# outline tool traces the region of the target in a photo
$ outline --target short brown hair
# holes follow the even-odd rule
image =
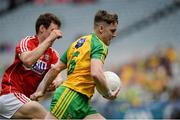
[[[57,25],[59,26],[57,27],[61,27],[61,22],[57,16],[51,13],[43,13],[45,14],[41,14],[38,18],[36,22],[35,29],[36,27],[36,35],[39,31],[39,27],[42,25],[44,25],[45,28],[48,28],[52,22]]]
[[[103,10],[99,10],[96,14],[94,20],[94,25],[95,25],[100,22],[106,22],[107,24],[116,23],[114,22],[118,23],[118,15],[117,14],[113,14],[106,12],[108,11]]]

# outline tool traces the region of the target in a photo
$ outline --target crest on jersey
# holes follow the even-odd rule
[[[80,38],[82,39],[78,40],[76,45],[75,46],[76,50],[77,49],[83,45],[86,39],[87,38]]]
[[[45,60],[49,60],[49,55],[47,54],[45,54]]]

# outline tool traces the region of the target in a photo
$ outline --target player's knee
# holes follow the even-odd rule
[[[47,114],[47,112],[43,106],[37,102],[33,101],[29,102],[25,104],[19,109],[17,110],[15,114],[14,114],[12,118],[26,118],[37,119],[41,119],[45,118],[45,117]]]
[[[30,106],[31,111],[35,112],[37,114],[38,113],[42,113],[43,112],[47,113],[47,112],[43,106],[39,103],[35,101],[32,101],[31,104],[31,108]]]

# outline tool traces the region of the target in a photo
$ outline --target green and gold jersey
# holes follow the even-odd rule
[[[99,59],[104,63],[104,61],[108,52],[108,47],[97,37],[95,33],[92,33],[92,34],[85,36],[84,36],[80,38],[74,42],[72,44],[69,48],[62,56],[60,60],[67,65],[67,80],[62,84],[65,86],[70,88],[87,96],[90,98],[93,95],[94,91],[95,83],[93,78],[91,77],[90,72],[90,63],[92,58]]]

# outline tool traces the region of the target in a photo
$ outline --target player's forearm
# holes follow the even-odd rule
[[[111,91],[108,87],[106,82],[105,77],[103,74],[103,71],[98,71],[100,72],[96,72],[93,76],[93,73],[92,75],[95,81],[96,85],[96,86],[103,96],[109,96],[109,95]]]
[[[101,81],[97,79],[95,79],[96,81],[96,85],[98,89],[99,89],[103,96],[109,96],[109,93],[112,91],[107,87],[106,83]]]
[[[53,68],[51,69],[50,69],[44,77],[44,78],[37,89],[37,91],[40,91],[44,94],[49,85],[50,85],[57,76],[59,73],[60,72]]]
[[[59,73],[55,79],[54,82],[55,80],[57,84],[58,82],[58,85],[62,84],[64,80],[63,81],[62,73]]]
[[[100,92],[103,96],[108,96],[111,91],[110,90],[107,85],[106,80],[104,74],[103,68],[103,64],[101,60],[97,59],[92,59],[91,62],[91,75],[94,79],[96,84],[96,86]]]
[[[41,84],[39,88],[41,92],[42,91],[44,94],[50,84],[54,81],[53,80],[57,78],[58,77],[59,77],[61,71],[65,69],[66,67],[66,65],[64,63],[60,62],[58,63],[53,66],[52,67],[46,74],[44,77],[44,79],[43,79]]]
[[[37,61],[47,49],[51,46],[52,46],[53,42],[46,40],[48,41],[45,41],[42,43],[36,48],[34,50],[23,53],[22,54],[20,57],[22,61],[27,67],[31,67],[33,64],[37,62]]]

